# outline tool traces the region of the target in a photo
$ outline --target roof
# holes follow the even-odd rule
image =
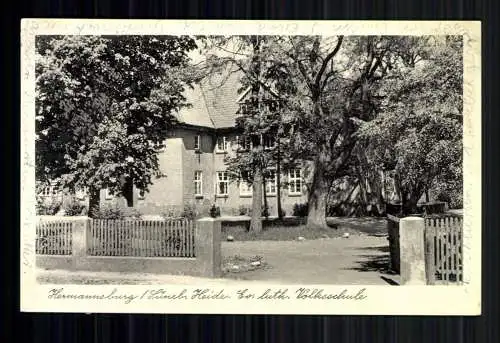
[[[239,91],[241,87],[241,73],[227,70],[226,71],[208,76],[202,80],[191,89],[187,89],[184,94],[187,100],[191,105],[180,110],[177,115],[177,119],[181,122],[186,124],[218,129],[221,128],[230,128],[235,126],[235,121],[239,107],[238,100],[240,96]]]

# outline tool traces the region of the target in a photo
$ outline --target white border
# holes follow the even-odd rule
[[[481,313],[481,44],[481,23],[460,21],[252,21],[135,20],[23,19],[21,25],[21,176],[21,311],[78,312],[177,313],[236,313],[303,314],[373,314],[476,315]],[[365,288],[366,299],[355,301],[295,300],[142,300],[128,303],[116,300],[53,300],[47,298],[48,290],[55,287],[36,283],[34,270],[35,212],[34,136],[35,90],[34,67],[35,35],[50,34],[68,35],[117,34],[160,34],[183,35],[208,34],[228,35],[263,34],[298,34],[305,35],[318,34],[371,35],[375,34],[396,35],[414,35],[459,34],[464,36],[464,268],[466,285],[462,286],[406,286],[402,287],[382,286],[314,286],[330,293],[337,293],[345,289],[350,293],[355,293],[361,288]],[[159,288],[152,286],[106,286],[60,285],[66,293],[107,294],[116,288],[118,293],[142,294],[145,289]],[[226,293],[233,294],[238,289],[247,288],[257,293],[265,291],[269,286],[249,282],[241,286],[230,283],[222,284],[208,281],[204,286],[215,290],[224,288]],[[169,285],[164,287],[171,292],[177,292],[184,288],[191,290],[201,286],[189,286]],[[277,285],[273,288],[288,288],[290,294],[301,286]]]

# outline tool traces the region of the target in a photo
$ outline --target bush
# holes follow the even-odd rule
[[[422,212],[428,215],[433,214],[435,214],[444,213],[446,209],[446,202],[434,202],[432,203],[426,203],[421,205],[422,209]]]
[[[446,202],[451,209],[458,209],[463,208],[463,198],[462,193],[457,191],[451,190],[452,191],[443,192],[439,193],[436,198],[439,201]]]
[[[91,217],[98,219],[140,219],[142,215],[140,211],[135,208],[127,208],[120,206],[117,204],[110,205],[105,205],[101,207],[92,209],[91,213]]]
[[[210,209],[209,213],[212,218],[220,217],[221,213],[220,211],[220,207],[218,207],[214,203]]]
[[[60,200],[50,199],[46,200],[42,198],[38,197],[37,196],[36,210],[36,214],[39,215],[55,215],[60,209],[62,204]]]
[[[299,204],[295,203],[293,209],[293,216],[302,217],[307,217],[308,213],[308,205],[307,203]]]
[[[198,212],[195,204],[191,203],[186,203],[185,202],[184,207],[180,215],[181,217],[189,219],[194,219],[198,216]]]
[[[243,205],[240,205],[239,208],[239,215],[243,216],[246,215],[250,215],[251,213],[251,209]]]
[[[170,207],[168,207],[163,210],[162,211],[160,215],[164,218],[166,219],[173,218],[177,218],[181,216],[181,211],[172,206]]]
[[[286,212],[283,208],[282,210],[281,208],[279,216],[284,217],[286,216]]]
[[[269,207],[263,206],[262,205],[261,216],[268,218],[266,217],[269,217],[270,213]]]
[[[74,216],[85,215],[87,211],[87,207],[86,205],[81,203],[72,197],[70,200],[63,204],[63,208],[65,212],[65,215],[70,216]]]

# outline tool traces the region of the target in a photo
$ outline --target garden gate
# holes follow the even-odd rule
[[[432,285],[453,284],[461,284],[463,281],[463,217],[455,216],[448,215],[444,216],[433,216],[425,217],[425,258],[427,283]]]

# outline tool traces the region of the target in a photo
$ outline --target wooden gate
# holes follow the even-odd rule
[[[425,253],[426,273],[427,283],[432,285],[455,284],[461,284],[463,281],[463,217],[446,215],[437,217],[425,217]]]

